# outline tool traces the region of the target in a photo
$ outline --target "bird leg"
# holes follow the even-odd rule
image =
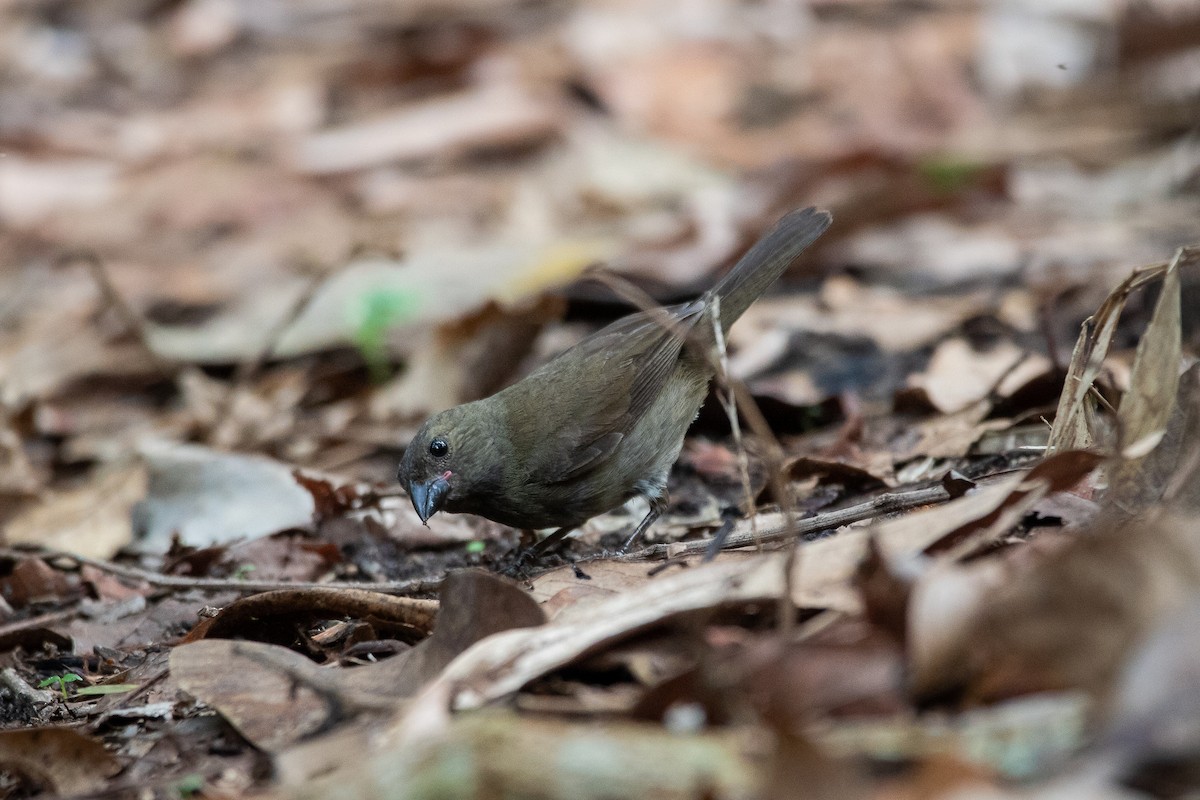
[[[527,551],[531,557],[539,557],[563,540],[568,534],[574,530],[576,526],[567,526],[558,529],[536,544],[531,547]]]
[[[566,526],[558,529],[539,542],[521,551],[510,565],[502,573],[516,578],[523,575],[527,566],[536,562],[552,548],[566,538],[567,534],[574,530],[576,526]]]
[[[668,495],[664,492],[656,497],[648,497],[649,507],[648,512],[617,552],[618,556],[625,554],[633,543],[659,518],[666,509],[669,501]]]

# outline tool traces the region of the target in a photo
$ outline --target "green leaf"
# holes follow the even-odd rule
[[[977,181],[984,168],[982,165],[949,156],[930,159],[918,165],[919,173],[932,188],[939,193],[948,194],[963,189]]]
[[[249,574],[257,569],[256,565],[248,563],[237,566],[231,576],[232,580],[246,580],[249,576]]]
[[[117,694],[129,692],[139,688],[138,684],[118,683],[112,684],[100,684],[81,688],[76,693],[77,696],[95,696]]]
[[[175,789],[181,798],[187,798],[198,793],[203,789],[205,781],[204,776],[197,773],[187,775],[176,784]]]
[[[38,683],[37,688],[45,688],[49,686],[53,686],[60,687],[66,684],[82,680],[81,676],[73,673],[66,673],[62,675],[51,676]]]
[[[419,298],[414,292],[392,288],[379,288],[366,293],[362,299],[362,306],[355,336],[355,341],[374,381],[383,382],[388,378],[388,364],[386,344],[386,337],[389,329],[413,317],[420,305]]]

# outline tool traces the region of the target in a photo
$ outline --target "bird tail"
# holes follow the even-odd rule
[[[828,212],[811,207],[790,212],[777,222],[735,265],[707,294],[720,298],[720,318],[723,331],[727,330],[766,289],[777,280],[803,250],[815,241],[831,225],[832,217]]]

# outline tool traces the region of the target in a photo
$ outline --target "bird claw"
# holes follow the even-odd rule
[[[519,581],[528,578],[527,569],[535,559],[531,548],[527,548],[520,551],[512,561],[512,562],[500,570],[501,574]]]

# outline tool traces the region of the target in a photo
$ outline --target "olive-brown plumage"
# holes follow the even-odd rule
[[[556,539],[572,528],[641,494],[652,506],[626,546],[658,516],[665,500],[667,477],[714,373],[709,353],[714,342],[714,318],[725,331],[831,223],[830,214],[810,208],[789,213],[758,241],[717,285],[694,302],[629,315],[590,336],[513,385],[492,396],[443,411],[427,419],[405,452],[397,472],[423,522],[439,510],[473,513],[513,527],[532,529],[560,526]]]

